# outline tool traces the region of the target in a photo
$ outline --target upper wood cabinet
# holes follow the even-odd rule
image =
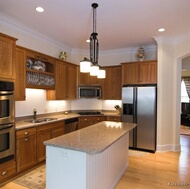
[[[106,70],[106,77],[105,79],[101,79],[102,85],[102,99],[109,100],[121,100],[121,66],[111,66],[102,68]]]
[[[78,85],[86,85],[84,86],[93,85],[100,85],[100,79],[97,78],[97,76],[90,76],[90,74],[88,73],[82,73],[80,72],[80,68],[78,68]]]
[[[153,84],[157,83],[157,61],[155,60],[149,60],[151,61],[134,62],[126,63],[122,63],[122,85],[135,84]]]
[[[15,83],[15,88],[14,93],[15,99],[16,101],[20,101],[25,100],[25,95],[26,79],[26,51],[21,47],[17,46],[16,49],[16,55],[15,66],[16,64],[15,70],[16,74]]]
[[[69,99],[69,100],[73,99],[77,99],[77,67],[76,65],[61,61],[56,61],[55,70],[55,90],[49,90],[46,92],[46,96],[47,100],[64,100]]]
[[[15,79],[15,59],[16,41],[17,39],[14,38],[4,34],[0,33],[0,79],[4,79],[2,80],[9,79]]]
[[[54,89],[55,87],[54,68],[55,59],[51,57],[38,52],[27,49],[26,52],[26,87],[29,88],[49,89]]]

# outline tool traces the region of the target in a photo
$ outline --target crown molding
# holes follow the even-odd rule
[[[0,13],[0,22],[1,24],[6,26],[15,30],[23,33],[27,35],[43,41],[59,48],[69,50],[67,51],[71,51],[72,49],[72,48],[65,45],[64,44],[57,41],[52,38],[48,37],[48,36],[43,34],[38,31],[31,28],[30,27],[23,24],[17,20],[4,14]]]

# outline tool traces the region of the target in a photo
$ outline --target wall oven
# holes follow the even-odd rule
[[[15,150],[15,136],[14,117],[14,82],[0,81],[0,163],[4,162],[10,159],[14,158]]]

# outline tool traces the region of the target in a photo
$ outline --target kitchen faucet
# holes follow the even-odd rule
[[[33,119],[36,120],[37,118],[37,109],[33,109]]]

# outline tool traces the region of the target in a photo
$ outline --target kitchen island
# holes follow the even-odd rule
[[[127,168],[128,164],[129,131],[136,127],[136,124],[117,122],[104,121],[85,128],[44,142],[46,146],[46,189],[53,189],[56,185],[56,189],[60,189],[64,188],[69,189],[110,189],[115,187],[115,186],[122,176]]]

